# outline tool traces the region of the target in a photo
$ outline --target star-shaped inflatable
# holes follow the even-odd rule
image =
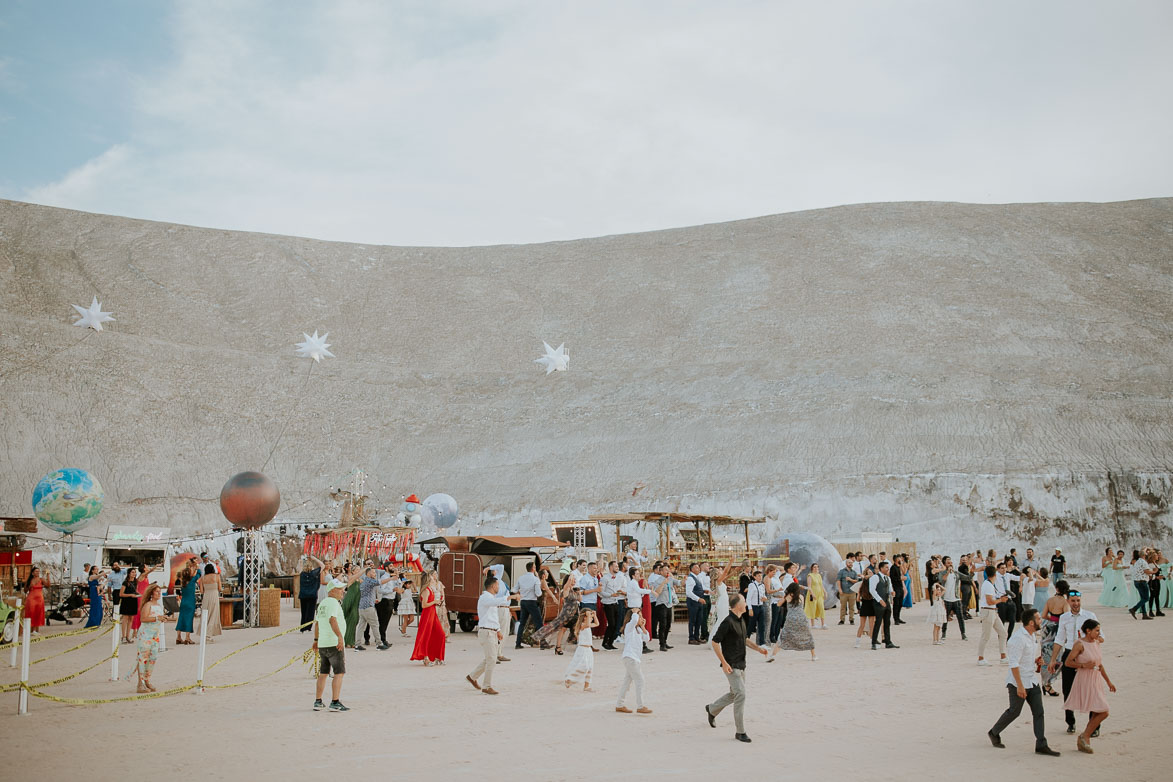
[[[110,313],[101,311],[101,305],[94,296],[90,307],[87,309],[77,305],[70,305],[81,315],[73,324],[82,327],[88,327],[98,331],[103,331],[102,323],[107,322],[113,322],[114,320]]]
[[[318,362],[324,357],[335,357],[328,349],[331,346],[326,341],[328,337],[328,332],[320,337],[316,329],[312,336],[304,333],[305,341],[297,344],[297,354],[301,357],[306,357],[311,358]]]
[[[569,364],[569,357],[568,353],[565,349],[564,343],[555,350],[547,343],[542,341],[546,351],[544,356],[534,361],[545,366],[547,375],[555,371],[567,371]]]

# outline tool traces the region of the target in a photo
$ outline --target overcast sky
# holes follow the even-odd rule
[[[529,242],[648,230],[867,201],[938,200],[985,202],[1119,200],[1173,195],[1173,2],[1132,2],[667,2],[340,2],[199,2],[6,0],[0,7],[0,197],[156,220],[370,243],[450,245]]]

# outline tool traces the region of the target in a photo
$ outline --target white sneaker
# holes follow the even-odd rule
[[[861,640],[857,637],[853,648],[859,649],[860,647]]]
[[[1008,665],[1008,658],[1001,658],[999,662],[1000,665]]]
[[[977,662],[977,666],[987,667],[992,666],[992,663],[987,660],[983,659]]]
[[[813,656],[811,659],[812,662],[817,661],[818,661],[819,658],[817,656]]]

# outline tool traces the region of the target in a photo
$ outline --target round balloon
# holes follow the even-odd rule
[[[456,502],[451,496],[441,493],[431,495],[424,500],[424,506],[431,509],[433,513],[435,526],[439,528],[445,528],[453,526],[456,522],[458,517],[458,507]]]
[[[104,499],[104,491],[98,482],[85,470],[74,468],[64,468],[47,474],[37,483],[33,491],[32,502],[34,513],[38,520],[55,531],[68,534],[76,532],[88,525],[101,511]]]
[[[805,568],[798,580],[804,584],[809,576],[809,566],[813,563],[819,564],[822,578],[826,589],[825,608],[829,609],[838,604],[837,574],[843,565],[843,559],[833,544],[822,537],[812,533],[795,533],[785,536],[789,543],[789,559]],[[781,554],[782,547],[780,541],[768,547],[764,553],[767,558],[775,558]]]
[[[248,529],[259,528],[272,519],[280,508],[280,493],[271,479],[259,472],[247,471],[233,476],[223,487],[220,497],[221,510],[226,519],[236,526]]]

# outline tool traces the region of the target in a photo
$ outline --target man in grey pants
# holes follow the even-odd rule
[[[359,617],[356,629],[354,651],[360,651],[364,650],[363,642],[365,631],[369,628],[374,639],[378,641],[379,621],[377,610],[375,606],[377,598],[377,590],[381,582],[376,575],[376,570],[372,567],[367,567],[360,582]],[[391,576],[386,576],[382,581],[389,581]]]
[[[746,647],[765,655],[767,651],[748,638],[744,616],[747,607],[744,598],[736,593],[730,597],[730,614],[725,618],[712,637],[712,646],[728,681],[729,691],[705,708],[708,721],[711,727],[716,727],[715,717],[726,707],[733,704],[737,740],[747,743],[751,741],[744,729],[745,675]]]

